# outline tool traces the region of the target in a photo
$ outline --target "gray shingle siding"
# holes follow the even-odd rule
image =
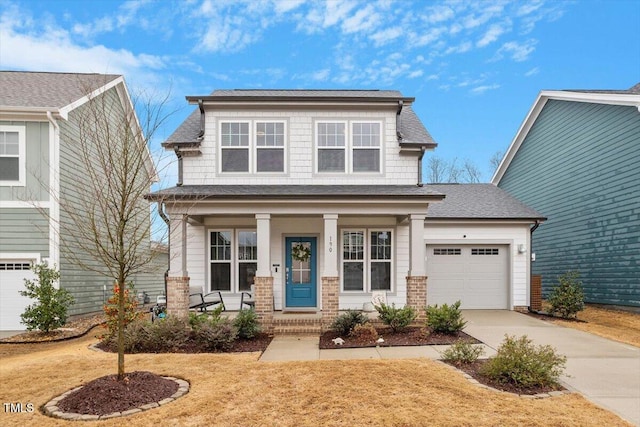
[[[533,250],[536,254],[536,260],[533,264],[533,273],[543,275],[543,290],[546,296],[559,275],[568,270],[578,270],[581,274],[587,302],[640,306],[640,115],[637,108],[633,107],[553,100],[549,99],[518,150],[498,185],[550,219],[533,234]]]

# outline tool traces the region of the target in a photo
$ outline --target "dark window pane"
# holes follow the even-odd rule
[[[250,291],[250,285],[254,284],[254,280],[257,268],[257,263],[239,263],[238,271],[239,277],[239,291]]]
[[[257,149],[257,172],[284,172],[284,149]]]
[[[3,157],[0,160],[0,181],[19,181],[19,158]]]
[[[222,172],[248,172],[249,166],[248,156],[249,154],[248,150],[242,149],[222,149]]]
[[[363,263],[359,262],[344,262],[343,266],[344,272],[343,270],[344,290],[347,291],[363,291]]]
[[[211,291],[231,291],[230,273],[231,269],[230,270],[231,263],[211,263]]]
[[[353,152],[353,168],[354,172],[376,172],[380,171],[380,166],[379,149],[354,149]]]
[[[318,151],[318,172],[345,172],[345,154],[344,150],[340,149],[323,149]]]
[[[371,290],[390,290],[391,276],[391,264],[388,262],[375,262],[371,264]]]

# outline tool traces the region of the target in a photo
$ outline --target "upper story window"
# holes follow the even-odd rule
[[[381,122],[356,121],[346,122],[327,122],[321,121],[316,123],[317,153],[317,171],[321,173],[340,173],[381,172]]]
[[[22,126],[1,125],[0,128],[0,185],[11,186],[24,186],[26,170],[25,163],[25,128]]]
[[[281,121],[239,121],[237,122],[220,122],[220,172],[285,172],[285,123]]]

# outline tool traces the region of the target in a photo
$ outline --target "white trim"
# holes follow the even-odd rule
[[[0,186],[5,187],[22,187],[26,186],[26,125],[0,125],[0,132],[14,132],[18,134],[18,181],[0,181]],[[15,155],[10,156],[15,158]]]
[[[631,106],[635,106],[640,113],[640,95],[630,94],[621,94],[582,92],[560,91],[541,91],[532,106],[517,132],[508,149],[491,179],[491,183],[495,185],[499,183],[539,115],[548,100],[555,100],[593,103],[610,105]]]
[[[50,209],[51,205],[50,201],[18,201],[12,200],[14,201],[0,201],[0,208],[23,208],[44,209]]]
[[[67,120],[70,112],[88,102],[93,98],[107,91],[112,88],[121,83],[124,84],[124,76],[120,76],[108,82],[104,85],[96,89],[89,94],[84,96],[73,102],[69,104],[58,109],[58,112],[63,119]],[[55,111],[55,109],[46,109],[50,111]]]
[[[50,112],[46,112],[49,120],[49,197],[49,257],[55,265],[60,265],[60,202],[59,204],[60,193],[60,136],[58,123]]]
[[[32,260],[37,263],[41,263],[41,254],[33,252],[34,253],[25,252],[27,253],[16,253],[0,252],[0,260]]]

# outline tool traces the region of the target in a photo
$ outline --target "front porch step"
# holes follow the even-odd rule
[[[293,314],[284,313],[274,315],[272,323],[272,330],[275,335],[285,335],[294,334],[292,335],[309,334],[320,335],[322,332],[322,318],[320,314],[313,313],[311,314]]]

